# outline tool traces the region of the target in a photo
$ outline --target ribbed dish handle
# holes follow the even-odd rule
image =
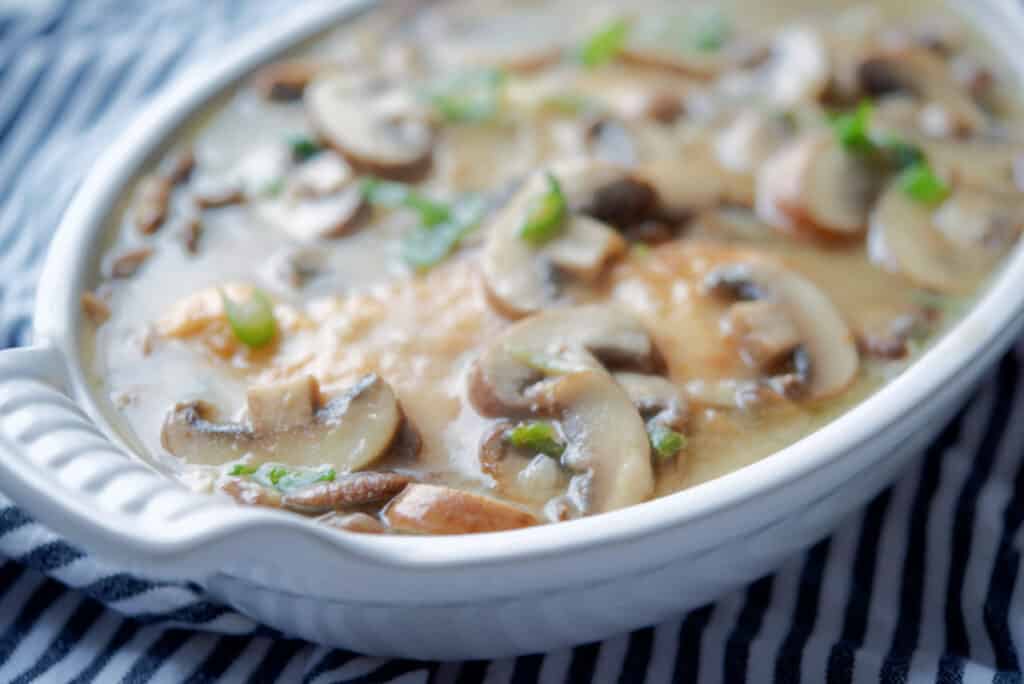
[[[41,523],[89,551],[122,566],[154,576],[195,579],[215,572],[195,550],[195,534],[188,535],[192,543],[183,545],[186,527],[195,529],[191,522],[194,518],[214,516],[222,523],[233,515],[234,505],[193,493],[139,461],[111,442],[69,396],[65,361],[59,350],[46,346],[0,351],[0,490]],[[141,534],[125,535],[122,530],[132,530]]]

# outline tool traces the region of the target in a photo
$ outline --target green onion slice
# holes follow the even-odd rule
[[[428,87],[425,94],[427,99],[444,119],[454,123],[479,123],[493,119],[497,116],[501,102],[502,90],[506,78],[503,71],[491,68],[472,71],[456,75],[439,81]]]
[[[702,52],[716,52],[722,49],[732,35],[732,24],[724,13],[718,10],[711,10],[695,16],[691,37],[691,41],[696,49]]]
[[[628,37],[630,25],[626,19],[620,18],[611,21],[602,27],[588,38],[580,47],[577,55],[580,63],[586,67],[593,68],[604,65],[614,60],[622,50]]]
[[[323,482],[333,482],[337,475],[335,469],[329,466],[324,466],[317,468],[290,468],[281,464],[267,463],[256,468],[249,466],[237,466],[231,471],[231,475],[251,475],[253,480],[266,487],[286,493],[305,488]]]
[[[520,237],[527,242],[536,247],[544,244],[557,236],[563,226],[568,213],[567,200],[557,179],[552,173],[546,173],[546,179],[548,187],[547,191],[536,199],[529,210],[525,221],[520,231]]]
[[[422,224],[426,226],[435,226],[449,219],[451,208],[448,204],[436,201],[428,197],[409,185],[402,183],[369,177],[364,180],[362,186],[364,196],[369,203],[389,208],[407,208],[418,213]]]
[[[544,421],[531,421],[518,425],[507,432],[506,437],[509,443],[518,448],[528,449],[555,458],[559,458],[565,450],[566,446],[555,427],[552,423]]]
[[[223,290],[220,291],[227,320],[235,336],[244,344],[252,348],[258,348],[266,345],[275,337],[277,326],[272,304],[265,294],[258,289],[254,289],[250,297],[245,301],[237,302],[229,298]]]
[[[454,204],[447,219],[442,222],[430,225],[424,224],[415,229],[402,240],[401,251],[403,260],[414,269],[421,271],[429,269],[442,261],[455,250],[462,240],[479,226],[489,207],[488,203],[483,197],[476,195],[468,195]]]
[[[833,128],[839,141],[848,152],[856,154],[872,154],[876,148],[870,134],[871,119],[874,109],[873,105],[868,101],[863,101],[853,112],[842,114],[833,119]]]
[[[686,445],[686,439],[684,435],[669,428],[660,422],[650,421],[647,425],[648,434],[655,459],[659,462],[666,462],[676,456]]]
[[[258,469],[257,467],[245,464],[236,464],[231,469],[228,474],[234,477],[247,476],[256,473]]]
[[[949,196],[950,188],[943,180],[939,178],[928,164],[922,161],[914,164],[902,172],[898,181],[903,191],[914,200],[923,204],[932,205],[939,204]]]

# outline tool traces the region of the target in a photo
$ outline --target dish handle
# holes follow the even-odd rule
[[[239,508],[216,498],[196,494],[135,458],[105,436],[69,395],[70,386],[64,354],[55,347],[45,345],[0,351],[0,491],[46,527],[121,568],[165,579],[198,579],[217,572],[217,563],[196,544],[196,517],[228,525]]]

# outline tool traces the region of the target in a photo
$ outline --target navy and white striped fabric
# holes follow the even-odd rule
[[[285,639],[206,599],[200,586],[150,582],[104,567],[33,522],[0,496],[0,682],[391,682],[671,681],[708,683],[765,682],[1020,683],[1024,627],[1024,588],[1018,587],[1024,517],[1024,348],[1022,344],[994,369],[970,403],[893,489],[882,494],[857,518],[778,572],[731,596],[665,624],[576,649],[503,661],[438,664],[374,659]],[[188,63],[200,58],[246,28],[287,10],[288,0],[0,0],[0,305],[0,347],[27,343],[30,308],[40,259],[62,209],[98,151],[151,94]]]

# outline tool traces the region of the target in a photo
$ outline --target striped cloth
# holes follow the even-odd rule
[[[1024,589],[1018,589],[1024,509],[1024,405],[1021,346],[1001,360],[972,400],[896,486],[876,498],[860,516],[775,574],[678,620],[575,649],[494,662],[428,663],[374,659],[285,639],[206,599],[200,586],[151,582],[103,566],[33,522],[0,495],[0,682],[352,682],[597,681],[764,682],[1004,683],[1021,682],[1019,646],[1024,647]],[[27,343],[30,308],[40,259],[62,209],[97,152],[153,92],[186,65],[228,41],[240,31],[286,10],[287,0],[55,0],[0,0],[0,274],[0,347]]]

